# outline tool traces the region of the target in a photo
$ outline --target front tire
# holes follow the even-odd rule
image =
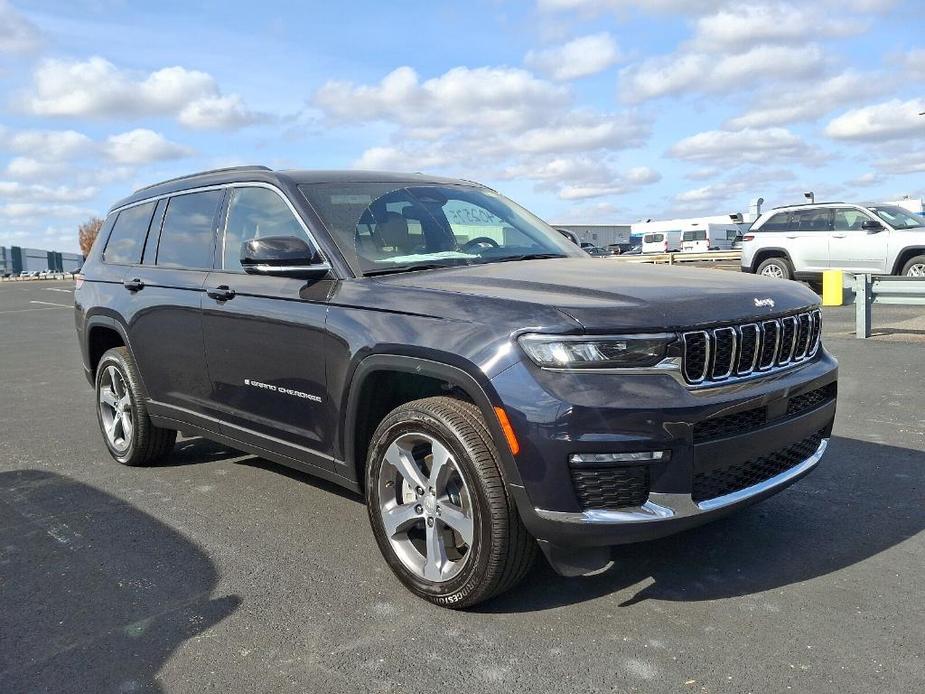
[[[912,277],[925,277],[925,255],[921,255],[912,258],[904,265],[902,273],[903,276]]]
[[[176,430],[164,429],[153,425],[147,412],[142,384],[135,364],[126,347],[118,347],[109,350],[103,355],[97,367],[96,378],[97,412],[100,429],[110,454],[119,463],[131,466],[139,466],[152,463],[164,457],[173,449],[177,434]]]
[[[759,264],[756,270],[757,275],[789,280],[793,279],[793,270],[786,258],[780,257],[774,257],[766,260]]]
[[[373,533],[385,560],[401,582],[416,595],[436,605],[458,609],[470,607],[511,588],[528,573],[536,554],[536,544],[524,527],[502,480],[497,449],[480,411],[471,403],[447,397],[431,397],[401,405],[385,417],[372,436],[367,463],[366,486],[368,510]]]

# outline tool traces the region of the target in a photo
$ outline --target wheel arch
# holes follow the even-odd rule
[[[795,271],[791,257],[786,249],[779,247],[770,247],[768,248],[762,248],[755,252],[754,256],[752,257],[750,269],[752,273],[756,272],[759,265],[766,260],[777,257],[785,259]]]
[[[905,248],[898,254],[893,266],[891,274],[894,275],[899,275],[902,271],[906,263],[914,257],[921,255],[925,255],[925,246],[913,246],[911,247]]]
[[[113,347],[124,346],[137,364],[128,334],[128,329],[119,318],[108,314],[99,313],[88,316],[85,323],[85,347],[87,358],[88,380],[95,385],[96,370],[100,360],[105,352]],[[139,378],[146,394],[147,392],[143,375],[138,367],[137,369]]]
[[[369,398],[370,390],[383,378],[402,380],[411,377],[413,383],[425,387],[417,396],[455,393],[468,399],[479,409],[494,439],[501,458],[501,474],[506,483],[522,484],[519,473],[494,409],[499,400],[495,393],[462,368],[441,362],[418,357],[390,354],[377,354],[366,357],[358,364],[350,381],[342,427],[343,452],[348,474],[352,472],[362,491],[369,440],[377,425],[387,413],[399,405],[419,398],[411,397],[386,398],[383,405],[375,406]],[[438,390],[427,390],[438,385]]]

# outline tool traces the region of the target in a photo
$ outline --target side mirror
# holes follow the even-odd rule
[[[884,230],[884,226],[881,222],[874,220],[867,220],[862,223],[862,229],[870,233],[877,233]]]
[[[243,242],[241,246],[240,264],[246,273],[299,278],[311,278],[326,274],[331,268],[323,259],[315,248],[303,239],[293,236],[279,236],[250,239]]]

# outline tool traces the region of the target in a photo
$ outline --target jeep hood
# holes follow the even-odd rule
[[[495,263],[409,273],[377,278],[390,285],[416,288],[554,308],[578,322],[589,332],[604,332],[614,330],[663,330],[726,322],[745,322],[818,304],[818,296],[799,283],[722,270],[630,263],[605,259],[563,258]],[[492,309],[488,303],[486,313]]]

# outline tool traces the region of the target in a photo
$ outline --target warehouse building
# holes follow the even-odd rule
[[[73,272],[82,266],[84,259],[80,254],[51,251],[13,246],[9,247],[0,247],[0,273],[5,274],[19,274],[23,272],[29,272],[50,270],[56,272]]]
[[[581,225],[567,224],[563,225],[553,224],[555,228],[567,231],[577,238],[579,243],[590,243],[596,246],[605,247],[614,244],[622,244],[629,243],[631,230],[630,225],[621,225],[587,224]]]

